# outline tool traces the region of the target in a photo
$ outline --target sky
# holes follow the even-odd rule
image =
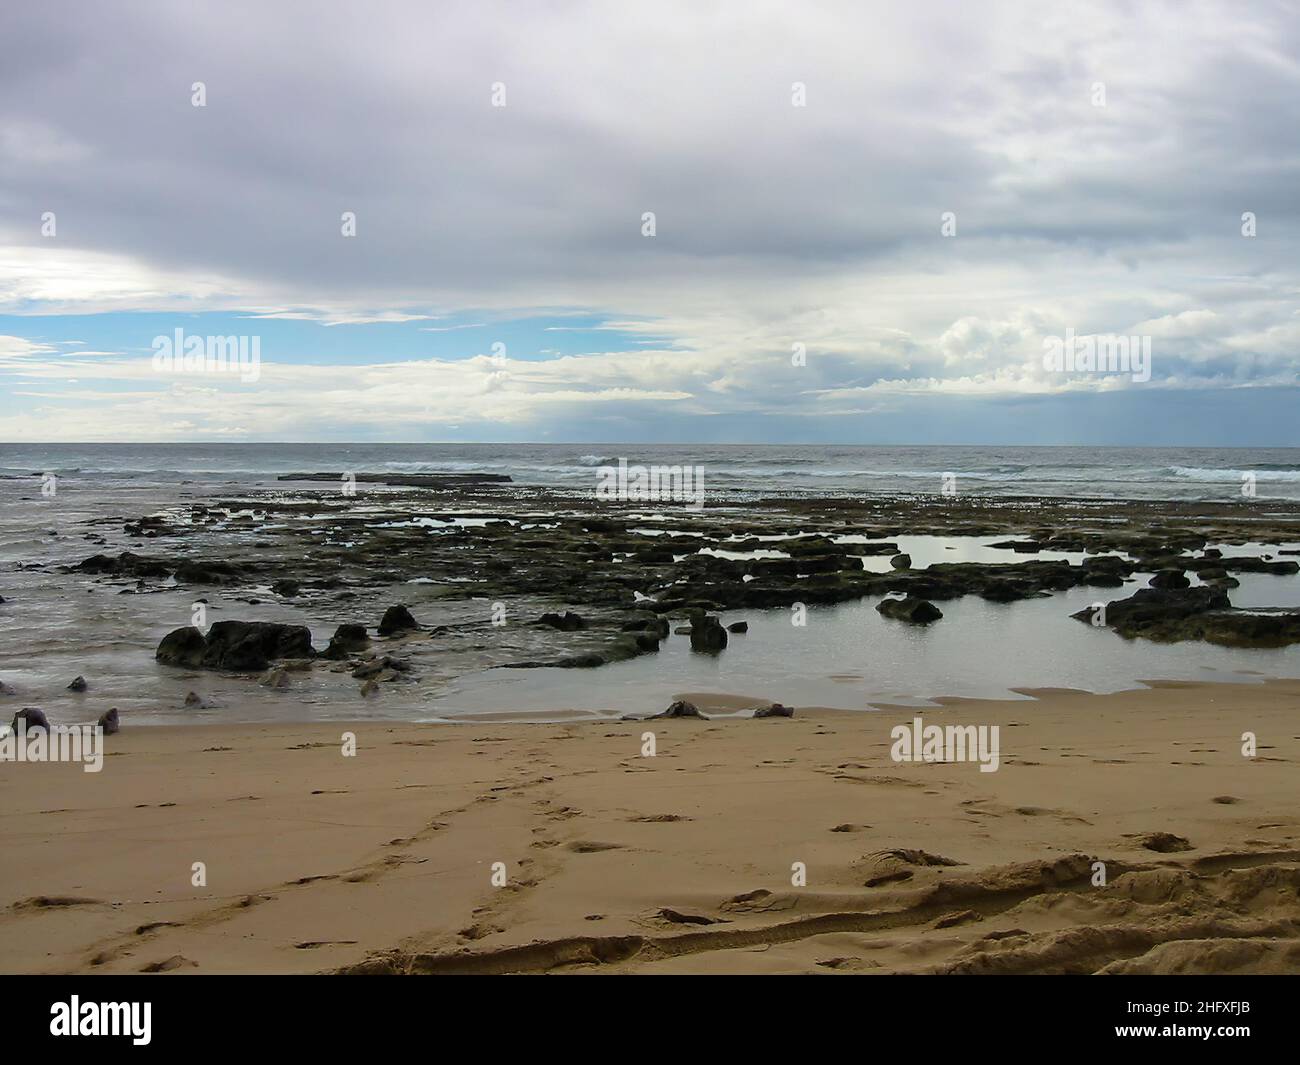
[[[42,3],[0,7],[0,441],[638,441],[1300,446],[1300,2],[910,3],[446,2]],[[1145,374],[1050,367],[1043,353],[1066,336],[1097,345],[1118,336],[1151,353]],[[239,337],[258,360],[250,373],[155,359],[177,333],[188,338]]]

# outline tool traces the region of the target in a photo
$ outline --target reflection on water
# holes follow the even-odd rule
[[[878,703],[922,704],[932,696],[1009,697],[1009,687],[1065,687],[1107,692],[1133,688],[1146,679],[1248,681],[1263,676],[1300,676],[1300,646],[1275,649],[1226,648],[1198,642],[1166,644],[1127,640],[1069,617],[1094,602],[1125,597],[1146,583],[1145,575],[1121,589],[1076,588],[1043,598],[998,605],[973,596],[938,603],[945,617],[926,628],[884,619],[874,608],[878,598],[808,609],[806,627],[794,627],[787,609],[724,612],[722,621],[747,620],[749,633],[731,636],[728,648],[716,657],[691,652],[687,636],[671,635],[660,652],[595,670],[494,670],[461,679],[428,707],[438,716],[512,708],[523,713],[571,709],[645,713],[663,709],[677,693],[692,691],[749,695],[790,705],[862,709]],[[1300,606],[1300,577],[1242,574],[1230,598],[1239,606]]]

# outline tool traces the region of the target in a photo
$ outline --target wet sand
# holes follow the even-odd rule
[[[1000,768],[984,774],[974,762],[894,762],[890,728],[912,722],[914,709],[858,713],[797,709],[794,719],[599,721],[563,724],[293,724],[123,728],[97,775],[70,764],[0,765],[0,968],[7,972],[706,972],[717,973],[976,972],[1300,972],[1300,680],[1252,685],[1172,684],[1108,695],[1050,691],[1033,702],[956,701],[922,713],[926,723],[1000,726]],[[706,713],[732,712],[725,699],[700,697]],[[1257,757],[1242,756],[1242,732],[1257,735]],[[344,730],[357,734],[356,757],[340,753]],[[643,757],[643,733],[654,732],[656,756]],[[205,863],[206,884],[194,885],[194,862]]]

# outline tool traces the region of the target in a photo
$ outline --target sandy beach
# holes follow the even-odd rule
[[[942,709],[850,712],[796,708],[793,719],[734,716],[739,701],[698,696],[710,720],[590,721],[560,724],[307,724],[128,727],[108,740],[103,772],[86,774],[78,764],[5,764],[1,773],[0,966],[5,972],[794,973],[1263,973],[1300,971],[1300,680],[1244,685],[1172,683],[1108,695],[1042,690],[1034,701],[948,701]],[[889,731],[921,714],[927,723],[1000,726],[999,769],[982,773],[974,762],[895,762]],[[1242,756],[1245,731],[1256,734],[1255,757]],[[346,732],[356,734],[356,756],[342,754]]]

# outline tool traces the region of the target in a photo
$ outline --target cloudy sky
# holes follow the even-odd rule
[[[1300,5],[1294,2],[993,3],[417,2],[101,3],[44,0],[0,9],[0,440],[307,440],[772,441],[1300,445]],[[1150,337],[1151,378],[1046,369],[1044,343],[1066,334]],[[258,379],[212,372],[159,372],[153,338],[183,335],[258,338]]]

